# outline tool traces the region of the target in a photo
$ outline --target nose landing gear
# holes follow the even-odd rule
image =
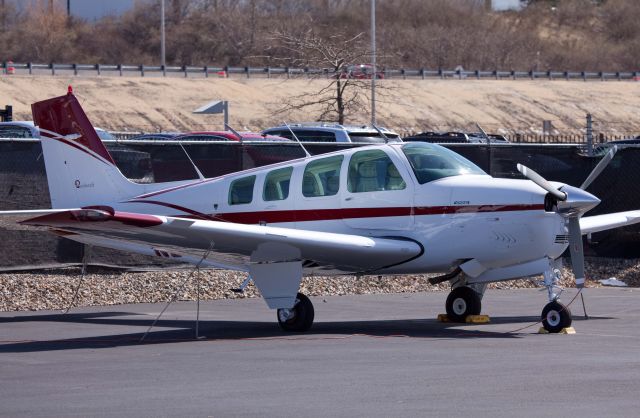
[[[556,300],[547,304],[542,311],[541,318],[544,329],[550,333],[559,333],[565,328],[570,327],[572,322],[572,314],[568,307]]]
[[[541,318],[544,329],[550,333],[559,333],[564,329],[570,327],[572,323],[572,314],[568,307],[559,302],[559,297],[562,291],[558,284],[560,277],[560,272],[558,268],[544,272],[544,285],[547,287],[549,302],[543,309],[541,314]]]

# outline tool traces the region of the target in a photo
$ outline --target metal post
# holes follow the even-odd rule
[[[0,110],[0,121],[5,122],[11,122],[12,120],[12,107],[11,105],[7,105],[6,104],[4,112]]]
[[[589,112],[586,116],[586,120],[587,124],[586,129],[587,151],[588,156],[593,156],[593,139],[592,120],[592,116]]]
[[[161,0],[161,66],[165,66],[166,65],[165,58],[165,0]]]
[[[223,101],[223,108],[224,126],[224,130],[226,130],[228,125],[229,120],[228,116],[228,101],[224,100],[226,101]]]
[[[376,29],[375,6],[376,0],[371,0],[371,36],[372,58],[372,67],[373,73],[371,79],[371,121],[372,125],[376,125],[376,111],[375,104],[376,100],[375,95],[375,84],[377,72],[376,65]]]

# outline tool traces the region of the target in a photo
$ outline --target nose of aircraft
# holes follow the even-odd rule
[[[563,214],[570,215],[580,213],[584,213],[596,206],[600,203],[600,199],[584,190],[568,185],[564,185],[559,189],[567,194],[567,200],[558,202],[558,212]]]

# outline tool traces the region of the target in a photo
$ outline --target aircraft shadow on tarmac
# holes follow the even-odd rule
[[[309,332],[300,334],[283,332],[276,323],[270,322],[211,320],[201,320],[199,324],[199,333],[204,341],[263,340],[290,340],[335,339],[353,337],[393,338],[397,337],[435,339],[499,338],[509,339],[520,338],[526,333],[535,333],[540,326],[538,317],[527,316],[523,317],[492,317],[491,324],[514,324],[513,330],[499,331],[487,330],[487,326],[453,323],[442,323],[434,319],[414,319],[326,322],[316,322]],[[39,322],[51,322],[89,324],[130,327],[138,328],[126,333],[59,339],[43,340],[0,341],[0,353],[12,353],[83,349],[94,349],[149,344],[161,344],[195,342],[195,322],[191,320],[159,320],[143,341],[141,340],[147,328],[153,323],[154,319],[144,315],[144,318],[131,318],[142,314],[122,312],[100,312],[92,313],[30,315],[21,315],[13,317],[0,317],[0,323]],[[591,319],[614,319],[603,317],[591,317]],[[580,322],[581,316],[573,319]]]

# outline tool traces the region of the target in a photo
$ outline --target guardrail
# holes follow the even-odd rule
[[[45,64],[35,63],[13,63],[3,62],[0,66],[1,72],[6,75],[17,74],[36,74],[49,73],[54,76],[60,73],[67,73],[71,72],[75,75],[82,73],[92,73],[99,76],[105,74],[121,76],[128,75],[138,75],[142,77],[150,73],[165,76],[171,76],[180,75],[186,77],[193,75],[221,77],[238,76],[248,78],[254,77],[305,78],[334,78],[345,74],[326,68],[264,67],[202,66],[161,66],[110,64],[76,64],[54,63]],[[424,68],[414,69],[389,69],[383,68],[377,72],[382,78],[389,79],[487,79],[502,80],[506,79],[519,80],[561,80],[604,81],[612,80],[621,81],[640,81],[640,71],[612,72],[564,71],[507,71],[495,70],[491,71],[477,70],[472,71],[462,70],[428,69]],[[363,79],[372,75],[365,74],[356,76]]]

